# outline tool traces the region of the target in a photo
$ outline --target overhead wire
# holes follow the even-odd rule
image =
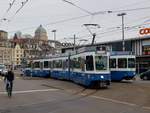
[[[106,31],[102,32],[99,32],[102,30],[97,31],[96,34],[99,35],[104,35],[112,32],[116,33],[114,32],[120,32],[121,30],[122,29],[117,27],[121,25],[117,25],[117,26],[110,27],[104,30],[108,30],[105,32]],[[138,28],[143,25],[147,25],[147,23],[143,23],[141,24],[140,24],[132,26],[125,28],[126,31],[136,29],[134,28]],[[142,18],[142,20],[149,17],[150,16],[147,16],[143,17],[139,19],[133,20],[132,22],[128,22],[130,23],[134,22],[138,20],[141,20]],[[92,36],[88,34],[83,35],[85,36],[80,36],[80,39],[84,39],[86,37]],[[77,34],[81,33],[79,32],[77,33],[75,34]],[[68,35],[68,37],[69,37],[69,36]],[[89,39],[90,39],[90,38],[89,37]],[[62,40],[63,40],[63,39],[62,38]]]
[[[67,0],[61,0],[63,1],[75,7],[76,7],[81,10],[89,14],[90,15],[91,15],[93,14],[89,11],[80,7],[74,3]]]
[[[11,18],[12,21],[13,19],[21,10],[27,3],[29,0],[25,0],[27,1],[21,2],[21,6],[20,7]]]
[[[0,26],[2,22],[5,21],[9,21],[7,22],[11,21],[5,17],[11,9],[16,1],[17,0],[13,0],[10,4],[9,2],[9,7],[8,8],[1,18],[0,21]]]
[[[139,4],[141,5],[143,2],[145,5],[146,2],[150,2],[150,0],[142,0],[140,1],[139,1],[125,5],[120,7],[115,8],[113,9],[117,9],[129,7],[131,6],[132,7]]]
[[[6,12],[8,13],[9,12],[16,1],[17,0],[13,0],[12,3],[9,4],[9,7]]]
[[[82,16],[74,17],[70,18],[57,21],[45,24],[42,24],[47,26],[48,25],[52,25],[62,23],[71,21],[76,20],[90,16],[92,15],[84,15]],[[144,8],[140,8],[130,9],[123,10],[111,11],[113,12],[109,11],[101,11],[93,13],[94,17],[95,15],[104,14],[104,12],[107,13],[105,12],[110,13],[114,13],[124,11],[133,11],[142,10],[146,9],[144,10],[149,9],[150,9],[150,7],[144,7],[146,8],[142,7]],[[30,27],[21,29],[22,30],[26,30],[31,29],[36,27]],[[9,31],[12,32],[14,31]]]
[[[92,16],[93,16],[101,14],[114,13],[126,11],[131,11],[144,10],[150,9],[150,7],[141,7],[143,8],[138,8],[128,9],[122,10],[118,10],[110,11],[112,10],[108,11],[100,11],[92,13]],[[91,15],[87,14],[89,15],[85,15],[71,18],[65,19],[58,21],[53,22],[45,24],[43,24],[47,26],[48,25],[52,25],[66,22],[75,20],[84,18],[90,16],[91,16]],[[30,27],[21,29],[22,30],[26,30],[31,29],[36,27]],[[17,10],[15,14],[15,15],[23,8],[21,5],[20,9]],[[12,32],[16,32],[14,31],[9,31]]]

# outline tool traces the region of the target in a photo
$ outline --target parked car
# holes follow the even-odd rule
[[[150,70],[147,71],[140,74],[140,78],[144,80],[150,80]]]
[[[20,68],[20,76],[24,76],[24,71],[26,71],[22,68],[21,70]]]
[[[3,76],[8,72],[8,71],[5,66],[6,65],[0,64],[0,75]]]

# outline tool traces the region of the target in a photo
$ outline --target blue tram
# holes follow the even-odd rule
[[[135,55],[130,54],[126,52],[121,52],[119,53],[120,52],[116,53],[114,55],[114,53],[110,55],[110,64],[111,76],[111,80],[114,81],[122,81],[124,79],[129,80],[133,78],[136,74],[136,70],[135,61],[136,57],[135,59]]]
[[[78,84],[79,84],[90,87],[92,86],[93,87],[97,86],[100,87],[107,87],[109,84],[110,86],[111,78],[109,66],[109,53],[104,51],[101,51],[91,50],[89,51],[82,51],[72,54],[57,56],[53,56],[50,58],[43,59],[39,59],[33,60],[32,67],[30,75],[36,77],[34,76],[43,77],[50,77],[59,79],[70,80]]]

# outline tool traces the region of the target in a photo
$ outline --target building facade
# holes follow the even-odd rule
[[[14,48],[13,47],[12,58],[12,62],[14,66],[20,66],[22,62],[22,60],[24,57],[24,50],[25,49],[21,48],[19,44],[16,44]]]
[[[8,66],[10,66],[12,63],[12,50],[14,49],[5,47],[0,47],[0,64],[4,64]]]
[[[0,30],[0,41],[2,39],[3,41],[3,39],[7,40],[8,38],[8,33],[6,31]]]

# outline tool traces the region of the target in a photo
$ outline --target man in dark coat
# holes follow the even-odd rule
[[[6,88],[7,90],[10,82],[11,92],[13,87],[14,74],[12,70],[13,69],[9,70],[7,74],[6,74],[4,79],[6,82]]]

